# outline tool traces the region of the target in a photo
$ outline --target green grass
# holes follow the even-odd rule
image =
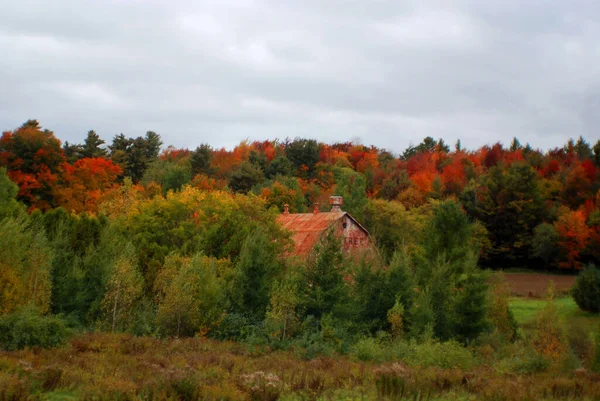
[[[78,399],[77,395],[72,392],[68,391],[55,391],[49,393],[43,394],[41,400],[46,401],[74,401]]]
[[[600,315],[595,315],[587,312],[581,311],[577,305],[571,297],[558,298],[553,301],[557,308],[560,318],[564,320],[567,325],[574,323],[580,324],[586,327],[590,330],[597,330],[600,325]],[[520,326],[525,329],[530,328],[534,322],[539,310],[541,310],[546,304],[546,300],[515,297],[510,299],[510,306],[515,318]]]

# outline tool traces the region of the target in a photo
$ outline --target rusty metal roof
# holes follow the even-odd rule
[[[341,218],[346,215],[358,224],[358,226],[368,233],[349,213],[343,212],[298,213],[300,214],[282,214],[278,216],[278,222],[286,229],[292,232],[292,236],[295,246],[294,253],[298,255],[307,255],[315,246],[325,231]]]

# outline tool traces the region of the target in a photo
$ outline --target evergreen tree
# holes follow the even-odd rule
[[[232,172],[229,180],[231,189],[237,192],[248,193],[253,186],[258,184],[264,180],[264,175],[262,171],[248,161],[244,161]]]
[[[347,303],[348,297],[347,288],[344,282],[344,271],[343,256],[341,250],[341,245],[333,230],[330,230],[323,239],[321,243],[317,245],[304,273],[302,291],[302,302],[306,315],[319,319],[325,315],[333,313],[334,315],[345,314],[345,307],[349,305]]]
[[[413,289],[414,285],[410,264],[410,260],[406,254],[400,252],[396,252],[387,268],[377,265],[373,260],[364,258],[360,260],[354,275],[354,288],[352,296],[353,308],[356,315],[355,321],[360,323],[372,333],[388,328],[388,312],[398,301],[407,309],[412,307],[414,295]]]
[[[487,329],[488,323],[486,318],[487,312],[487,295],[488,291],[487,276],[476,267],[478,266],[473,266],[471,270],[467,274],[464,280],[460,283],[461,287],[457,295],[454,306],[454,322],[453,335],[460,341],[464,343],[468,343],[476,338]]]
[[[192,175],[203,174],[210,174],[210,166],[212,159],[212,154],[213,150],[211,146],[207,144],[201,144],[191,153],[190,162],[192,170]]]
[[[335,194],[343,197],[344,204],[342,205],[343,210],[348,212],[360,221],[363,217],[365,209],[367,205],[366,186],[366,182],[363,175],[348,168],[336,168],[334,171],[336,178]]]
[[[261,319],[265,317],[266,309],[269,304],[270,290],[276,278],[281,271],[282,267],[277,258],[278,244],[270,239],[267,232],[263,229],[256,229],[249,234],[244,242],[236,267],[238,274],[235,281],[233,296],[236,301],[237,311],[241,313],[247,313],[255,316]]]
[[[593,149],[593,159],[597,167],[600,167],[600,140],[598,140],[594,146]]]
[[[579,159],[583,161],[584,160],[589,159],[592,155],[592,150],[590,147],[589,143],[581,136],[580,136],[574,146],[574,149]]]
[[[82,153],[83,149],[82,145],[78,144],[70,144],[67,140],[63,146],[63,151],[66,159],[68,163],[72,164],[83,157]]]
[[[102,157],[106,157],[107,153],[106,149],[100,147],[105,143],[94,130],[89,130],[81,150],[81,156],[89,158]]]
[[[483,184],[484,190],[478,191],[479,197],[477,204],[467,201],[465,204],[470,212],[484,224],[489,233],[492,247],[488,253],[497,260],[515,260],[527,258],[530,253],[534,228],[541,223],[544,213],[544,205],[538,186],[539,177],[537,173],[529,164],[522,162],[514,162],[505,171],[502,165],[495,166],[489,169],[487,176],[483,178]]]
[[[279,175],[282,176],[288,176],[292,175],[293,166],[289,159],[285,156],[281,155],[274,158],[268,165],[266,170],[266,174],[267,178],[273,178]]]
[[[408,329],[410,336],[419,340],[423,340],[433,336],[433,327],[435,318],[431,302],[431,297],[427,290],[420,290],[416,296],[413,304],[409,311],[409,324]]]
[[[509,148],[511,152],[514,152],[523,148],[521,144],[517,138],[515,137],[514,137]]]

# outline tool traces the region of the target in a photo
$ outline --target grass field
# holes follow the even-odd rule
[[[587,331],[592,332],[596,330],[600,330],[600,316],[581,311],[577,305],[571,297],[563,297],[553,300],[558,311],[559,316],[563,320],[567,327],[575,325],[581,326]],[[542,299],[535,299],[520,297],[512,297],[510,303],[511,309],[520,327],[526,330],[532,327],[539,311],[545,306],[547,301]]]

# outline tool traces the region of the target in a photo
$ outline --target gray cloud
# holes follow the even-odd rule
[[[542,148],[562,145],[568,138],[583,135],[592,142],[598,139],[600,92],[600,5],[594,0],[571,1],[455,0],[436,2],[367,0],[291,1],[245,0],[157,1],[109,0],[101,1],[22,1],[4,3],[0,26],[0,129],[11,129],[34,117],[64,140],[79,142],[92,127],[109,141],[114,134],[139,135],[150,129],[161,133],[166,144],[191,147],[203,142],[230,147],[242,140],[304,136],[330,142],[360,137],[365,144],[374,144],[397,152],[429,135],[452,143],[458,138],[469,148],[499,141],[509,143],[513,136]]]

